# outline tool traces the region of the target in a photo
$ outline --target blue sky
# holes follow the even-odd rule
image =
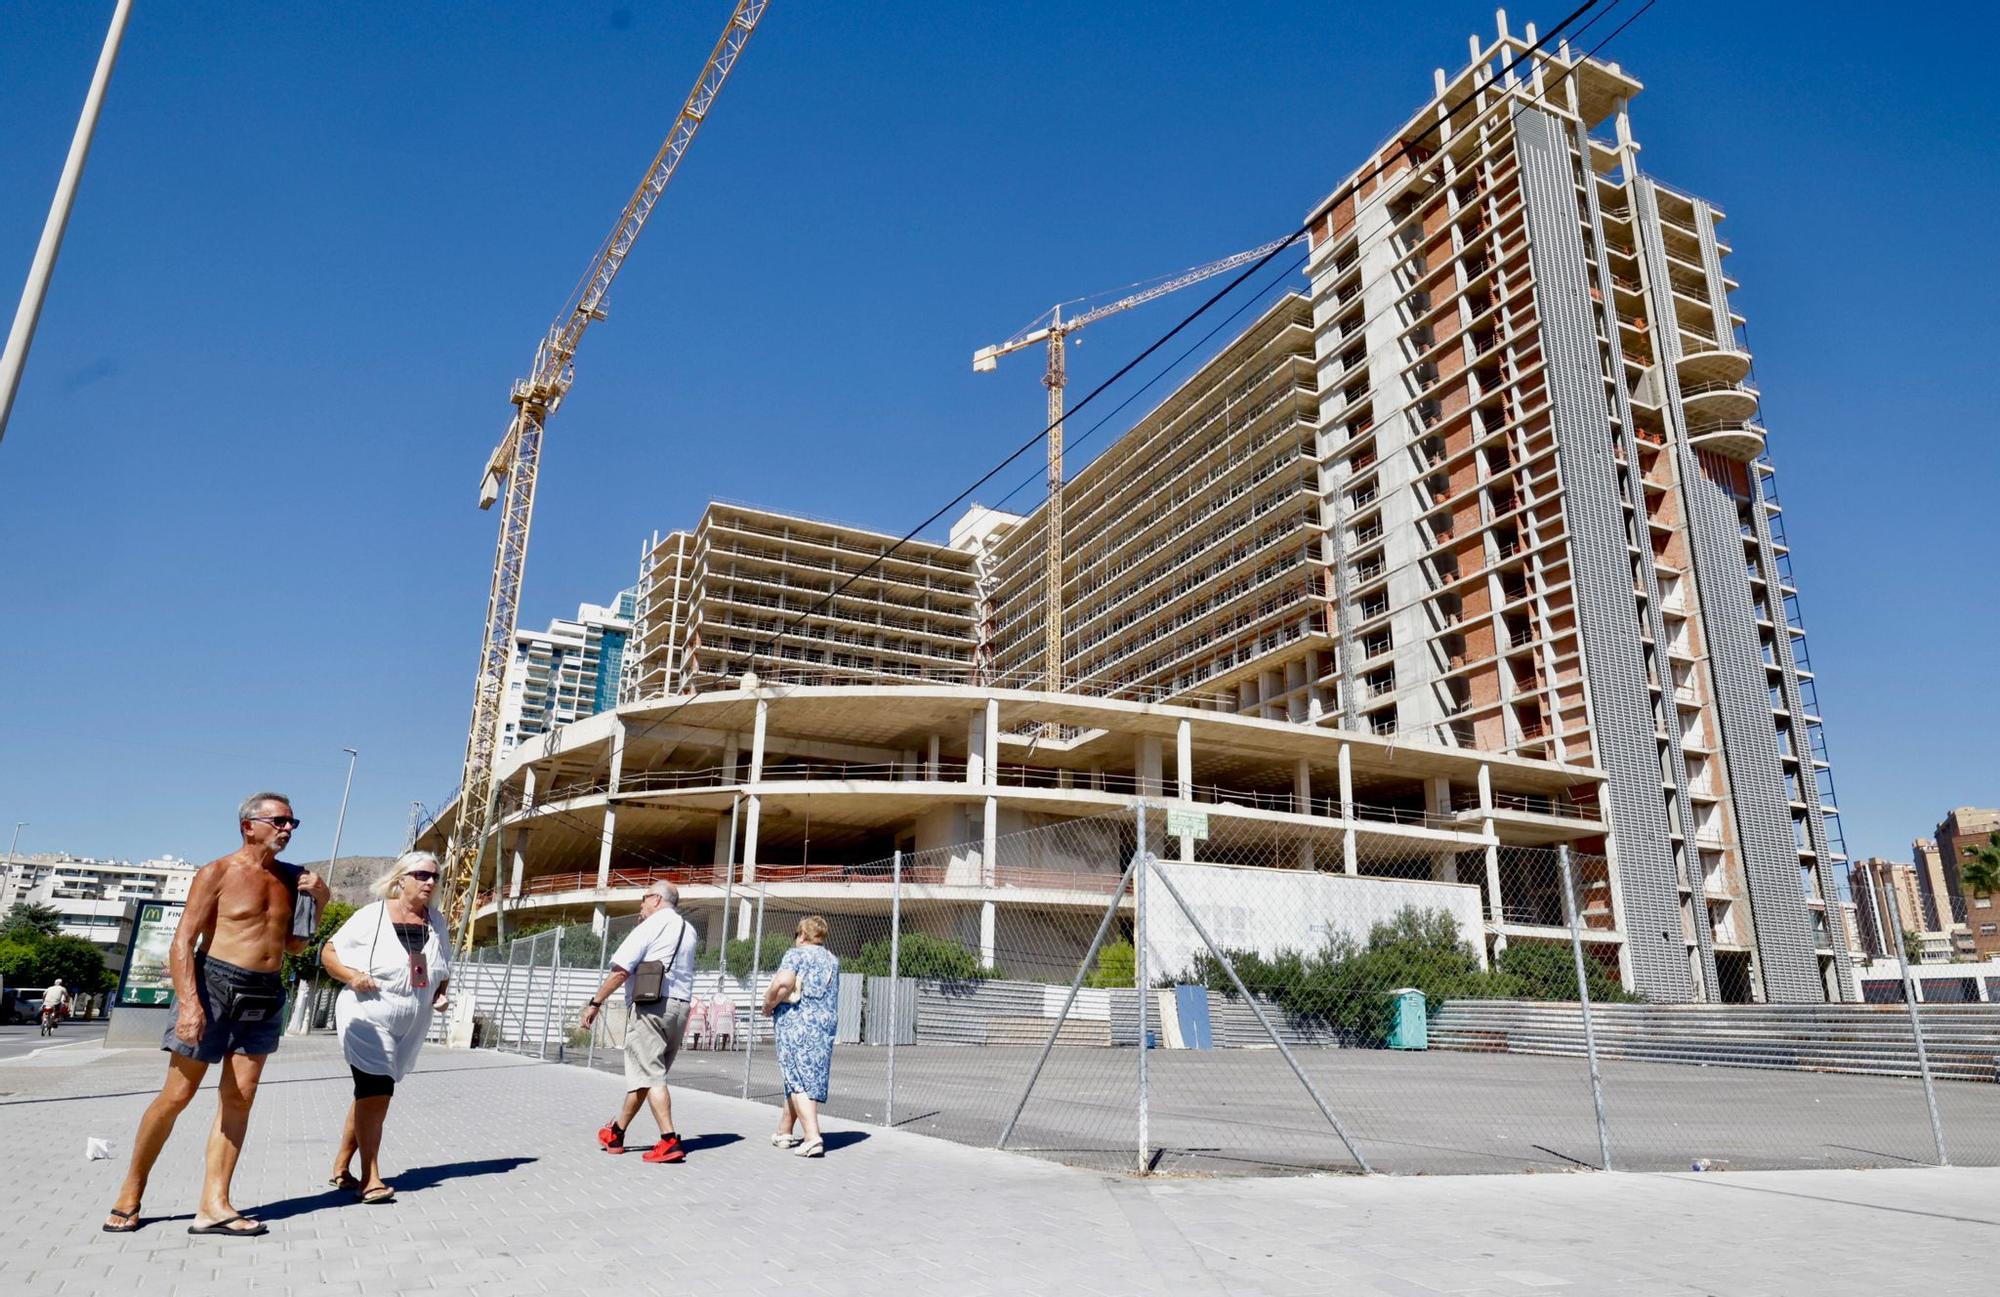
[[[362,751],[343,851],[385,853],[400,845],[411,799],[434,802],[456,782],[495,527],[473,504],[477,473],[511,411],[504,397],[667,129],[728,10],[725,0],[560,6],[519,2],[259,6],[191,2],[138,5],[0,465],[0,832],[25,819],[22,849],[209,858],[231,845],[234,801],[264,784],[291,792],[305,821],[295,855],[325,855],[350,745]],[[1286,231],[1429,93],[1431,67],[1463,63],[1468,33],[1491,31],[1490,5],[1187,4],[837,5],[776,1],[584,346],[577,386],[548,439],[523,620],[536,626],[633,581],[641,538],[692,521],[711,495],[904,530],[1041,425],[1036,364],[974,377],[968,359],[1051,304],[1223,256]],[[1994,696],[1997,591],[1990,515],[2000,464],[1988,380],[1997,343],[1994,258],[1981,231],[2000,198],[1986,64],[1996,20],[1968,5],[1930,25],[1922,42],[1880,43],[1878,6],[1764,7],[1662,0],[1606,49],[1649,85],[1633,108],[1648,170],[1722,205],[1754,347],[1851,849],[1899,856],[1952,805],[2000,803]],[[0,287],[12,312],[112,5],[1,2]],[[1187,296],[1096,325],[1070,363],[1080,395],[1193,305]]]

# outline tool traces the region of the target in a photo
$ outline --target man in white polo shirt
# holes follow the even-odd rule
[[[673,1125],[666,1077],[679,1049],[688,1017],[698,940],[690,924],[677,913],[678,891],[673,884],[659,880],[648,888],[640,902],[641,921],[610,957],[612,968],[581,1017],[583,1027],[590,1029],[606,999],[622,985],[630,1011],[626,1033],[624,1069],[628,1091],[619,1116],[600,1129],[597,1138],[607,1153],[625,1153],[625,1133],[644,1097],[661,1131],[658,1143],[642,1155],[645,1162],[684,1162],[685,1155]]]

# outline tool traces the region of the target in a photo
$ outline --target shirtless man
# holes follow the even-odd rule
[[[205,1182],[190,1234],[246,1236],[265,1235],[268,1227],[237,1212],[228,1195],[261,1072],[281,1033],[283,992],[278,973],[285,954],[302,952],[308,940],[291,935],[296,892],[304,892],[324,907],[330,892],[323,879],[276,859],[299,824],[286,796],[259,792],[239,807],[241,849],[205,865],[195,876],[169,956],[178,1013],[161,1044],[171,1054],[164,1088],[143,1113],[134,1141],[130,1168],[103,1230],[120,1234],[138,1229],[140,1204],[153,1164],[211,1063],[222,1063],[217,1117],[207,1145]]]

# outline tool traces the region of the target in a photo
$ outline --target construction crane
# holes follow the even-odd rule
[[[1062,318],[1062,302],[1000,344],[979,349],[973,356],[974,372],[995,371],[999,358],[1042,342],[1046,344],[1047,366],[1042,382],[1047,390],[1047,487],[1044,610],[1044,675],[1048,691],[1059,692],[1063,689],[1062,657],[1063,517],[1063,434],[1066,376],[1064,348],[1068,336],[1097,321],[1265,257],[1300,238],[1297,234],[1170,276],[1147,287],[1067,320]]]
[[[769,0],[740,0],[664,143],[560,315],[538,345],[530,376],[513,384],[511,399],[517,411],[486,465],[478,494],[481,510],[501,502],[498,540],[456,816],[446,853],[444,886],[461,948],[470,948],[472,926],[469,914],[476,881],[474,875],[493,809],[493,770],[499,737],[502,694],[517,623],[543,431],[574,381],[575,352],[589,325],[606,317],[608,291],[768,5]]]

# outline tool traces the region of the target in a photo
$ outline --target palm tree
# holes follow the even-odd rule
[[[1985,843],[1965,848],[1959,866],[1961,882],[1965,890],[1975,895],[1990,895],[2000,891],[2000,831],[1989,833],[1989,840]]]

